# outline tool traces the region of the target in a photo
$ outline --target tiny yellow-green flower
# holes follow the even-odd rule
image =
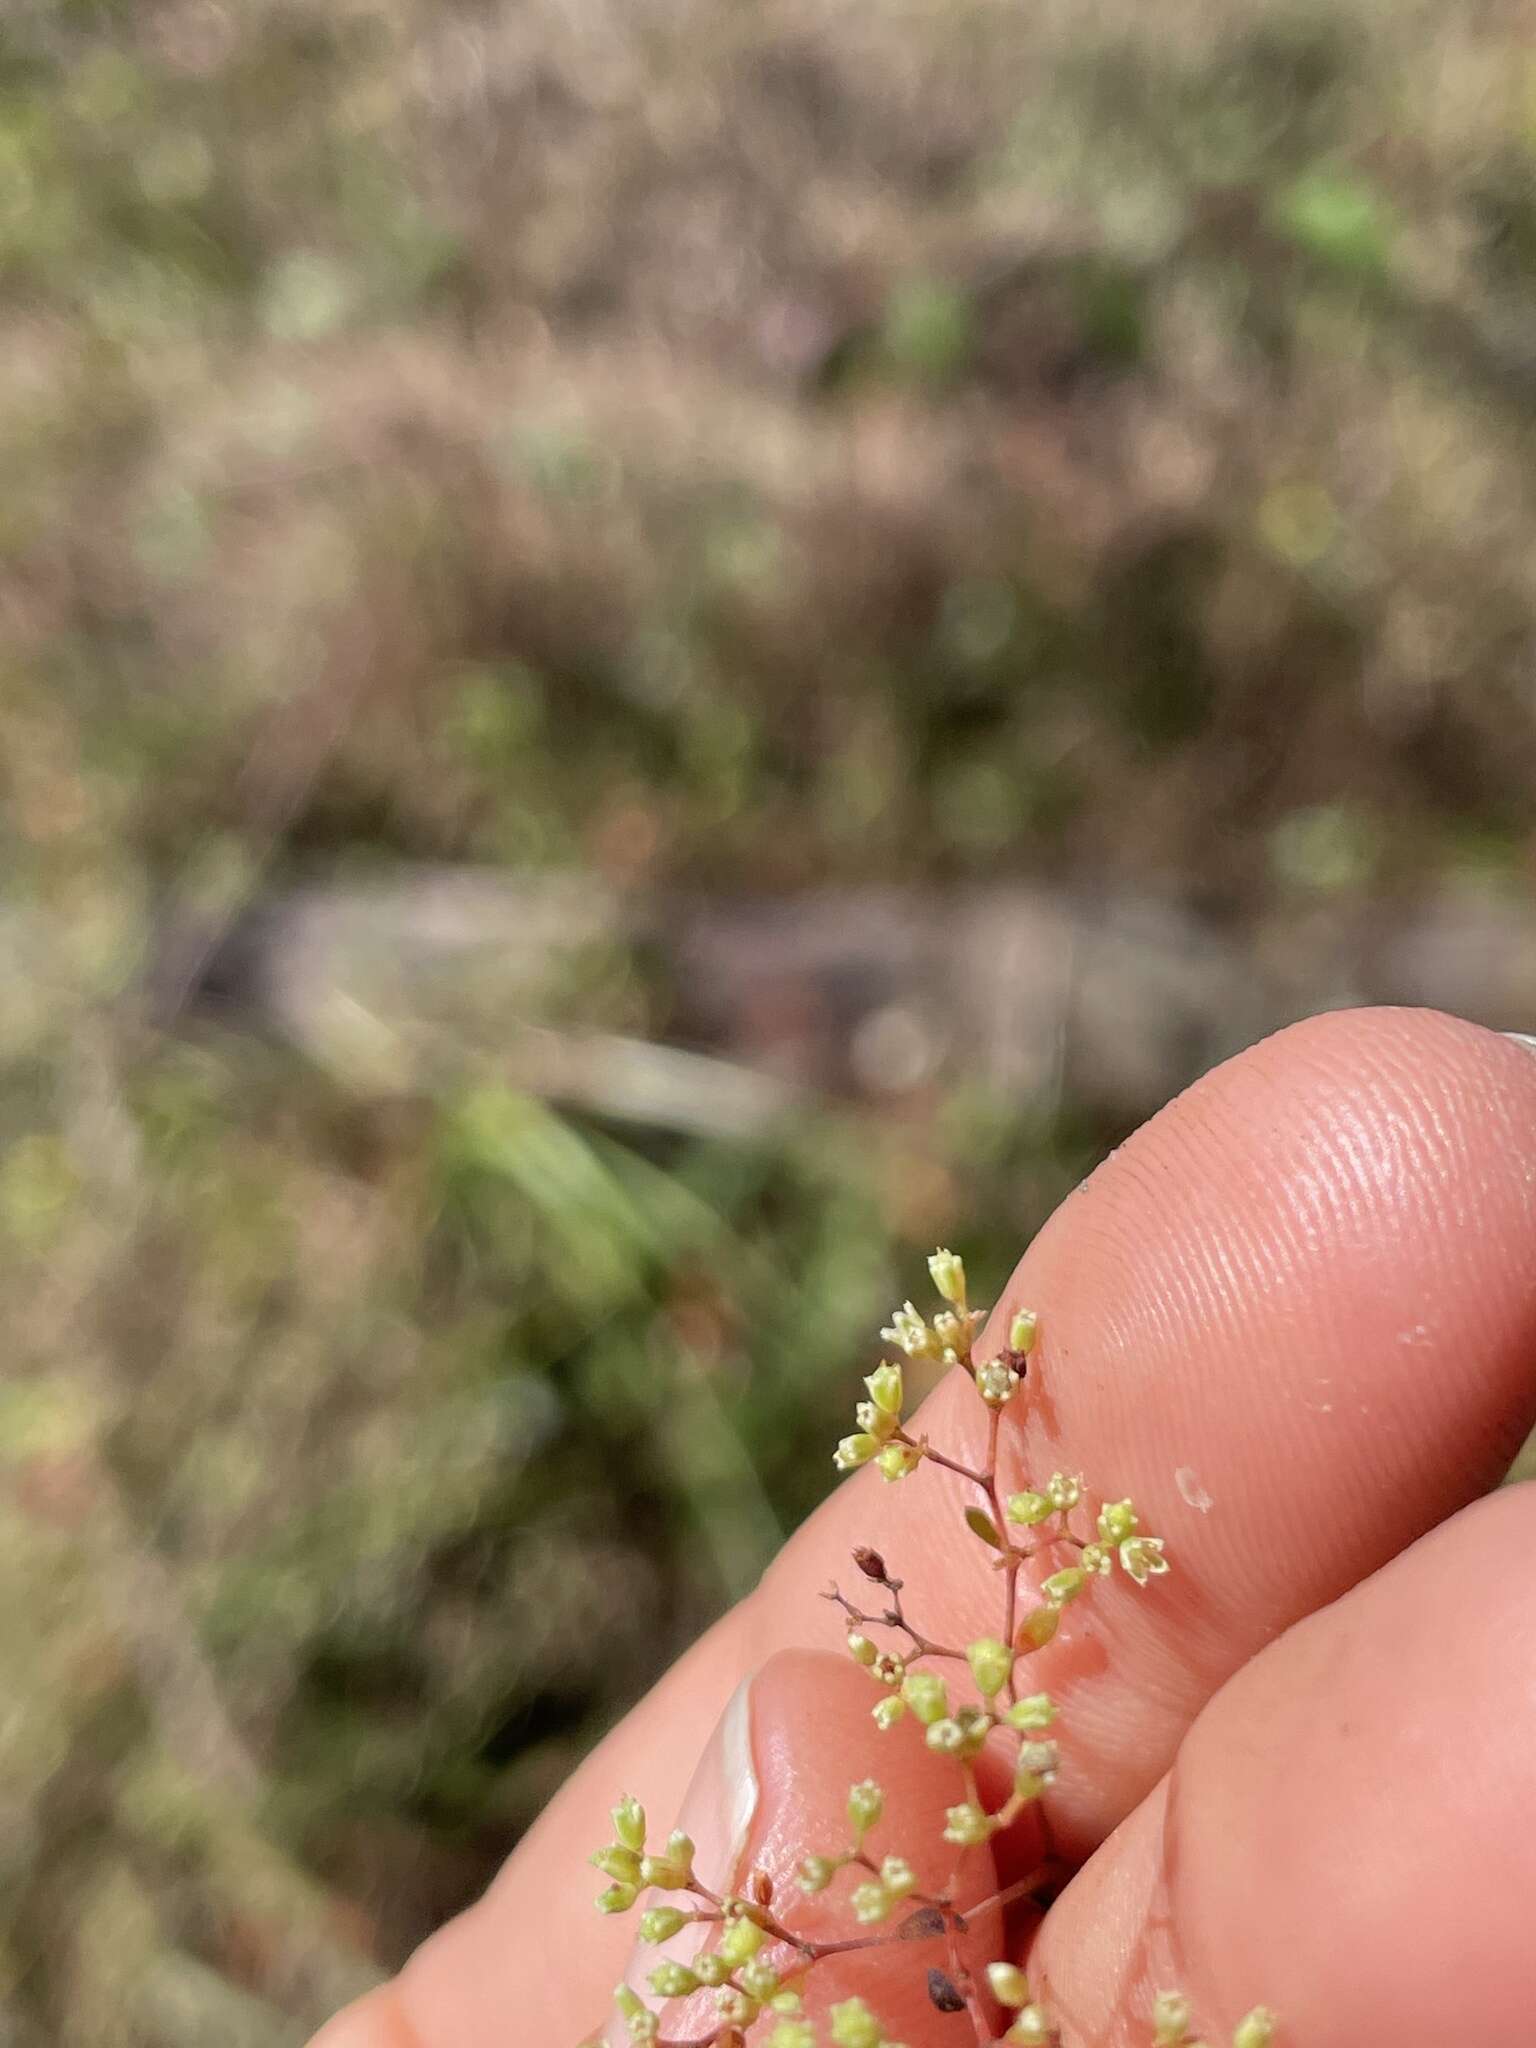
[[[1119,1554],[1122,1567],[1137,1584],[1145,1585],[1151,1576],[1165,1575],[1171,1569],[1164,1553],[1163,1539],[1147,1536],[1136,1536],[1121,1544]]]
[[[855,1998],[833,2006],[829,2015],[831,2038],[836,2048],[881,2048],[883,2036],[879,2023],[862,1999]]]
[[[889,1482],[904,1480],[920,1463],[923,1455],[921,1446],[898,1443],[891,1443],[879,1452],[877,1462],[883,1478]]]
[[[1131,1500],[1125,1499],[1118,1502],[1106,1504],[1100,1511],[1097,1522],[1099,1536],[1107,1546],[1116,1547],[1136,1534],[1138,1527],[1138,1517]]]
[[[961,1846],[976,1846],[988,1840],[995,1830],[994,1820],[975,1802],[967,1801],[947,1809],[944,1839]]]
[[[750,1919],[738,1918],[728,1924],[718,1944],[717,1953],[734,1969],[752,1960],[760,1950],[766,1938],[763,1929]]]

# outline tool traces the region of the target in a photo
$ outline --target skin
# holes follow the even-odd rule
[[[1079,1870],[1042,1929],[1015,1918],[984,1945],[1028,1963],[1073,2048],[1146,2044],[1152,1992],[1176,1984],[1215,2043],[1258,2000],[1278,2008],[1295,2048],[1432,2048],[1448,2040],[1520,2048],[1536,2038],[1536,1571],[1536,1486],[1485,1497],[1536,1420],[1536,1059],[1529,1048],[1435,1012],[1361,1011],[1311,1019],[1240,1055],[1161,1112],[1070,1197],[1024,1255],[977,1355],[988,1356],[1015,1305],[1038,1310],[1042,1335],[1026,1401],[1004,1430],[1004,1484],[1065,1469],[1136,1501],[1146,1525],[1166,1536],[1175,1572],[1144,1591],[1107,1581],[1027,1671],[1060,1702],[1063,1769],[1049,1800],[1053,1839]],[[322,2029],[313,2048],[569,2048],[597,2026],[632,1939],[633,1922],[596,1920],[583,1858],[610,1835],[606,1809],[623,1789],[669,1824],[726,1702],[747,1675],[757,1795],[748,1856],[784,1881],[802,1850],[840,1842],[848,1783],[875,1772],[897,1818],[876,1851],[932,1836],[934,1814],[955,1797],[953,1769],[903,1734],[874,1734],[870,1682],[839,1655],[839,1617],[816,1597],[858,1543],[877,1545],[906,1582],[908,1610],[953,1640],[997,1631],[996,1592],[958,1515],[964,1484],[930,1468],[897,1488],[860,1473],[794,1538],[753,1597],[693,1649],[564,1789],[482,1901],[427,1944],[393,1983]],[[908,2048],[965,2048],[968,2022],[935,2013],[903,1966],[826,1965],[830,1993],[864,1990]],[[914,1425],[969,1463],[980,1455],[985,1426],[969,1384],[944,1384]],[[1035,1844],[1002,1845],[1005,1876]],[[723,1796],[696,1786],[688,1815]]]

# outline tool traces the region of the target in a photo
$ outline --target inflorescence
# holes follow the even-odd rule
[[[883,1735],[906,1723],[932,1750],[953,1760],[959,1797],[948,1809],[942,1839],[954,1849],[949,1875],[938,1892],[923,1892],[905,1855],[870,1843],[886,1822],[885,1793],[873,1777],[850,1788],[845,1841],[799,1863],[797,1888],[811,1896],[846,1881],[850,1938],[819,1942],[793,1930],[766,1871],[754,1871],[742,1896],[715,1893],[694,1868],[694,1844],[680,1831],[651,1847],[644,1810],[630,1798],[614,1810],[614,1840],[590,1859],[610,1882],[596,1902],[602,1914],[627,1913],[648,1891],[666,1896],[640,1915],[640,1941],[660,1945],[694,1925],[700,1947],[690,1961],[661,1961],[648,1973],[649,1990],[661,2003],[711,1992],[704,2032],[664,2037],[660,2014],[627,1984],[615,1993],[616,2008],[634,2048],[747,2048],[832,2048],[899,2048],[862,1998],[834,2004],[822,2023],[805,2016],[804,1982],[826,1957],[916,1938],[945,1938],[946,1967],[928,1971],[928,1994],[939,2012],[968,2015],[981,2048],[1052,2048],[1061,2040],[1044,1992],[1007,1960],[976,1971],[962,1952],[961,1937],[1018,1901],[1046,1907],[1068,1873],[1054,1860],[961,1912],[957,1904],[969,1856],[1040,1803],[1057,1774],[1056,1705],[1046,1690],[1027,1690],[1027,1661],[1055,1637],[1065,1609],[1116,1570],[1141,1588],[1170,1569],[1162,1539],[1145,1532],[1129,1498],[1088,1507],[1082,1476],[1061,1472],[1004,1496],[998,1477],[1002,1417],[1026,1392],[1038,1321],[1028,1310],[1013,1315],[1001,1354],[978,1361],[972,1347],[986,1315],[969,1305],[963,1261],[942,1249],[928,1263],[942,1306],[928,1318],[907,1301],[880,1335],[903,1359],[883,1362],[867,1377],[853,1432],[838,1444],[834,1463],[843,1473],[871,1464],[896,1484],[930,1463],[960,1477],[975,1492],[964,1518],[1000,1583],[998,1634],[951,1646],[927,1636],[906,1613],[902,1584],[873,1549],[857,1549],[853,1560],[879,1610],[869,1612],[835,1586],[828,1595],[845,1613],[848,1652],[879,1689],[871,1716]],[[966,1373],[988,1413],[985,1465],[965,1465],[904,1426],[904,1359]],[[1150,2018],[1152,2048],[1201,2048],[1188,1999],[1168,1991],[1156,1999]],[[1005,1751],[1009,1791],[1001,1803],[987,1804],[976,1766],[983,1749]],[[1270,2048],[1277,2023],[1258,2007],[1236,2026],[1232,2048]]]

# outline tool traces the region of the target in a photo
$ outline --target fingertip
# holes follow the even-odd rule
[[[1076,1469],[1129,1494],[1167,1543],[1176,1570],[1152,1606],[1124,1599],[1099,1614],[1107,1669],[1072,1686],[1081,1770],[1065,1769],[1056,1809],[1075,1845],[1089,1847],[1154,1783],[1191,1715],[1243,1658],[1497,1482],[1536,1415],[1536,1059],[1504,1036],[1438,1012],[1383,1009],[1330,1013],[1292,1026],[1214,1070],[1138,1132],[1058,1211],[1023,1259],[999,1313],[1024,1304],[1041,1311],[1039,1367],[1022,1447],[1033,1468]]]
[[[1033,1964],[1048,1980],[1071,2039],[1124,2048],[1142,2041],[1152,1994],[1175,1986],[1191,1994],[1202,2022],[1216,2029],[1260,2000],[1282,2011],[1285,2039],[1318,2048],[1438,2038],[1443,2028],[1484,2048],[1528,2048],[1536,1976],[1528,1942],[1528,1902],[1536,1892],[1536,1756],[1526,1730],[1536,1685],[1536,1590],[1504,1567],[1536,1541],[1536,1486],[1479,1501],[1330,1608],[1309,1617],[1232,1679],[1195,1724],[1171,1772],[1074,1881],[1047,1923]]]

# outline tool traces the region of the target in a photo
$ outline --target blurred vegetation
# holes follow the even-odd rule
[[[288,2044],[477,1890],[584,1746],[757,1570],[831,1477],[824,1449],[866,1332],[939,1236],[971,1248],[986,1283],[1116,1131],[1070,1097],[998,1103],[978,1085],[829,1108],[747,1140],[557,1114],[472,1051],[424,1090],[377,1099],[192,998],[217,935],[274,888],[411,861],[592,874],[622,892],[1029,875],[1162,889],[1228,924],[1424,888],[1529,889],[1536,752],[1536,63],[1522,6],[1178,0],[1019,8],[1015,0],[763,0],[747,10],[696,0],[8,0],[0,30],[0,1268],[10,1325],[0,1408],[0,2044]],[[613,948],[550,1001],[618,1033],[665,1035],[671,997],[640,955]]]

